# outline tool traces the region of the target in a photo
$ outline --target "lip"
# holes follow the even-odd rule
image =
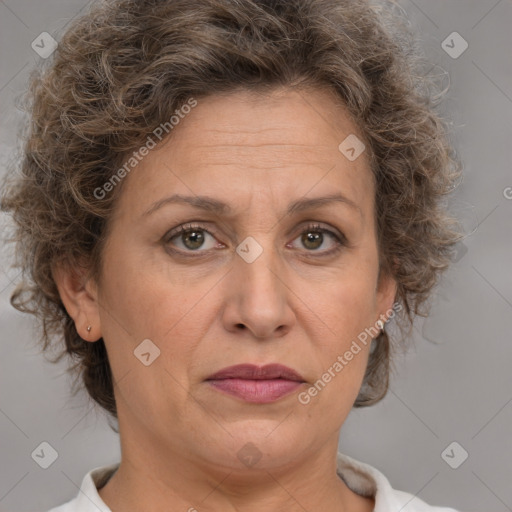
[[[268,364],[263,366],[259,366],[252,364],[240,364],[227,367],[209,376],[206,380],[211,380],[226,379],[230,378],[235,379],[258,380],[285,379],[291,381],[304,382],[305,380],[298,372],[286,366],[279,364]]]
[[[271,364],[260,366],[249,364],[240,364],[224,368],[210,376],[205,380],[215,389],[249,402],[258,403],[268,403],[273,402],[291,393],[303,384],[305,380],[297,371],[280,364]]]

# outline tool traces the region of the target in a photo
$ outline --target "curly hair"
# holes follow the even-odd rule
[[[241,89],[258,90],[280,87],[311,88],[325,87],[334,92],[363,134],[375,183],[375,213],[380,270],[393,276],[398,284],[396,299],[404,311],[396,323],[411,330],[415,315],[427,316],[428,299],[442,272],[449,266],[455,243],[461,238],[458,222],[449,215],[444,199],[455,187],[462,167],[449,140],[447,123],[436,110],[443,93],[428,74],[420,72],[425,62],[417,50],[406,18],[396,2],[355,0],[112,0],[93,6],[89,12],[73,22],[60,41],[49,63],[33,74],[27,95],[30,120],[18,171],[6,180],[1,209],[12,214],[17,258],[15,265],[22,269],[22,279],[11,295],[11,304],[21,311],[32,313],[40,320],[42,351],[65,339],[65,347],[53,363],[68,354],[77,361],[68,370],[81,378],[90,397],[117,419],[112,375],[103,338],[94,343],[83,341],[62,303],[52,274],[57,264],[85,270],[95,279],[101,279],[102,253],[113,209],[123,184],[99,199],[94,191],[103,186],[135,149],[191,97],[200,98]],[[355,406],[371,405],[386,395],[393,352],[390,335],[383,329],[372,345],[364,380]]]

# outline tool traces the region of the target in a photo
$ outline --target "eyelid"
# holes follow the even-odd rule
[[[215,231],[201,222],[192,221],[181,224],[175,228],[172,229],[167,232],[162,239],[165,244],[169,244],[171,240],[175,238],[185,232],[194,231],[194,230],[203,231],[207,233],[214,238],[217,239]],[[200,252],[205,253],[210,251],[185,251],[191,254]],[[181,253],[186,252],[181,249],[175,249]],[[224,245],[222,242],[218,242]]]
[[[334,239],[336,246],[334,249],[319,251],[312,250],[312,251],[305,250],[305,252],[314,255],[316,252],[318,256],[328,256],[334,254],[344,247],[351,247],[344,233],[336,228],[326,227],[322,226],[318,221],[303,221],[297,231],[293,230],[297,234],[292,242],[299,236],[308,231],[315,231],[328,234]],[[179,225],[166,233],[163,238],[164,244],[169,244],[172,239],[185,232],[196,230],[203,231],[209,234],[213,237],[217,239],[214,229],[207,227],[205,223],[200,221],[191,221]],[[175,248],[173,251],[181,254],[185,254],[195,256],[203,255],[211,253],[212,249],[207,250],[187,251]],[[221,242],[218,243],[225,245]]]
[[[309,221],[306,225],[301,227],[298,236],[308,232],[319,232],[323,234],[328,234],[335,241],[335,247],[331,249],[322,251],[310,250],[312,251],[304,250],[304,251],[307,256],[320,257],[327,257],[335,255],[344,248],[349,248],[350,246],[346,237],[343,232],[335,228],[327,227],[323,226],[316,221]],[[295,237],[292,242],[296,239]]]

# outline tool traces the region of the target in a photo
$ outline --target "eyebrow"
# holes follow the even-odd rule
[[[187,196],[179,194],[175,194],[171,196],[160,200],[156,202],[147,210],[141,215],[144,217],[150,215],[164,206],[170,204],[187,204],[202,210],[217,214],[224,214],[228,215],[233,214],[233,210],[231,206],[214,198],[207,196]],[[286,213],[287,215],[312,209],[318,208],[331,203],[339,203],[344,204],[359,213],[362,218],[363,214],[361,208],[352,200],[340,193],[314,198],[305,198],[297,200],[289,204]]]

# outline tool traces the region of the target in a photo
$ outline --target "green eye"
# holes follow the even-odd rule
[[[183,224],[169,233],[165,238],[165,244],[175,247],[172,250],[176,252],[198,255],[202,253],[206,253],[217,247],[219,243],[211,232],[203,226],[199,224]],[[301,247],[293,247],[297,250],[304,249],[306,253],[311,253],[317,256],[328,256],[337,252],[347,245],[345,237],[336,233],[317,224],[311,224],[304,229],[294,241],[300,239]],[[321,249],[330,238],[331,242],[327,248]]]
[[[306,252],[317,252],[321,255],[330,255],[340,250],[345,245],[345,240],[343,236],[341,237],[334,232],[325,228],[324,228],[317,224],[311,224],[302,231],[299,236],[302,246],[309,250]],[[325,234],[332,240],[330,249],[323,250],[319,250],[326,240]]]
[[[182,247],[177,246],[180,250],[187,251],[198,252],[197,250],[203,247],[208,237],[210,237],[215,240],[212,234],[201,226],[197,225],[182,225],[177,229],[179,230],[166,239],[168,243],[176,239],[182,244]],[[208,247],[204,250],[208,250],[214,247]]]

